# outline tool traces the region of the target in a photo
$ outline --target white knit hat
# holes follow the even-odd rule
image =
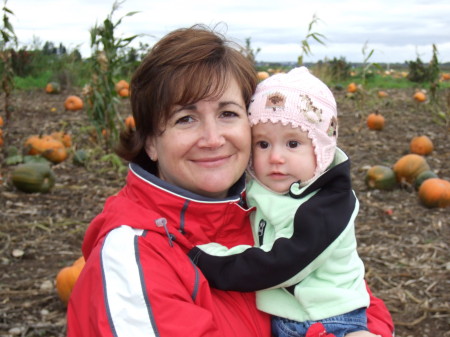
[[[305,66],[293,69],[287,73],[276,74],[259,83],[250,104],[248,116],[252,126],[261,123],[271,122],[276,123],[280,122],[284,125],[291,124],[294,128],[298,127],[303,131],[308,133],[314,147],[317,164],[315,177],[325,171],[332,162],[335,154],[338,130],[336,102],[330,89],[320,80],[311,74]]]

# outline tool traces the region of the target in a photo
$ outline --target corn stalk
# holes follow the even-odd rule
[[[3,15],[2,25],[0,28],[0,59],[3,65],[1,76],[1,87],[5,94],[4,106],[5,116],[5,123],[8,124],[11,116],[12,106],[10,102],[11,98],[11,94],[14,88],[14,72],[12,64],[12,54],[11,45],[17,46],[17,37],[15,34],[14,29],[9,20],[9,15],[15,15],[12,11],[6,7],[7,0],[4,0],[4,6],[2,7]]]
[[[119,111],[119,98],[115,90],[115,81],[125,67],[126,48],[138,35],[122,38],[116,37],[115,33],[124,18],[135,14],[138,12],[129,12],[113,23],[113,15],[124,1],[119,2],[115,0],[110,13],[100,26],[96,24],[90,31],[92,54],[91,58],[92,64],[92,77],[90,82],[85,88],[84,93],[86,98],[86,102],[88,117],[95,128],[99,139],[103,140],[106,149],[110,148],[118,141],[119,129],[123,123]]]
[[[312,32],[312,30],[313,26],[317,24],[320,20],[316,15],[317,14],[314,14],[312,19],[308,26],[308,32],[305,38],[301,42],[301,48],[302,52],[300,56],[298,58],[298,64],[300,67],[303,63],[304,56],[308,56],[312,55],[311,48],[311,47],[308,41],[311,38],[317,42],[322,45],[326,45],[324,41],[323,40],[327,38],[322,34],[317,32]]]

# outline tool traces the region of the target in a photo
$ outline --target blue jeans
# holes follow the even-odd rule
[[[272,335],[275,337],[304,337],[309,327],[315,323],[319,322],[323,324],[327,331],[327,333],[332,333],[337,337],[342,337],[351,332],[366,330],[367,332],[367,323],[366,310],[365,308],[361,308],[348,313],[316,321],[311,321],[299,322],[280,317],[274,316],[272,318]]]

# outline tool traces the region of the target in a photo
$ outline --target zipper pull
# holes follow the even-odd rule
[[[258,235],[259,245],[261,246],[263,243],[263,238],[266,226],[266,221],[263,219],[261,219],[258,226]]]

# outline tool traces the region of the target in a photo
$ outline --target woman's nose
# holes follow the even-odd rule
[[[225,139],[222,128],[218,125],[217,121],[205,121],[202,128],[201,133],[201,137],[198,145],[202,147],[215,148],[219,147],[225,143]]]

